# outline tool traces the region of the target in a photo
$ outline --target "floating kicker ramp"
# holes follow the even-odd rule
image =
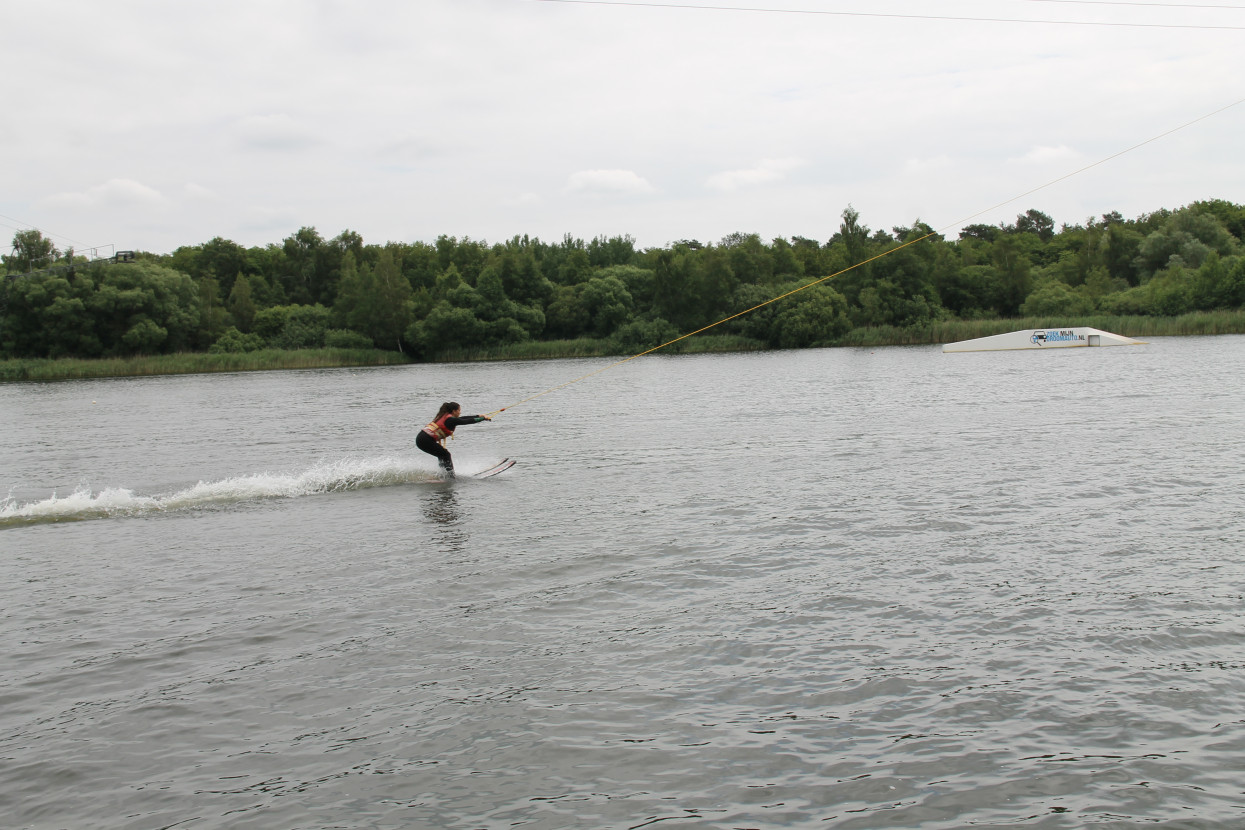
[[[945,344],[941,347],[944,353],[1027,349],[1032,350],[1078,347],[1145,345],[1140,341],[1090,327],[1071,327],[1073,328],[1024,330]]]

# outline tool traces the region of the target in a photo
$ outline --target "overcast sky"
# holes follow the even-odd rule
[[[368,243],[431,241],[441,234],[498,242],[523,233],[556,243],[564,236],[630,235],[644,248],[692,238],[713,243],[734,232],[828,240],[849,203],[871,230],[923,221],[954,236],[962,224],[1008,222],[1031,207],[1071,225],[1116,209],[1128,217],[1215,197],[1245,204],[1245,103],[1241,56],[1245,51],[1245,6],[1032,0],[691,0],[678,5],[502,0],[37,0],[0,0],[0,232],[37,227],[63,248],[166,252],[221,236],[247,246],[277,243],[305,225],[329,238],[353,229]],[[1024,193],[1227,106],[1217,114],[1030,195]]]

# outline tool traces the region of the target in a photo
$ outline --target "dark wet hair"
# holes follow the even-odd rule
[[[461,408],[459,403],[454,402],[444,402],[434,418],[434,420],[441,418],[443,416]]]

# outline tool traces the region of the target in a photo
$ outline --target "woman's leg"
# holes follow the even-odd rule
[[[451,454],[438,442],[425,432],[421,431],[417,435],[416,444],[419,449],[438,458],[439,464],[449,477],[455,476]]]

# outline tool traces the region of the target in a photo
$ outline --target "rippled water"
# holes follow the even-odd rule
[[[657,824],[688,828],[1245,827],[1245,337],[1160,339],[1141,347],[944,355],[935,347],[637,359],[461,430],[452,448],[461,471],[517,456],[519,465],[497,478],[435,484],[432,459],[414,450],[412,437],[444,398],[461,401],[468,413],[497,409],[606,365],[596,360],[227,375],[0,386],[0,825],[25,828],[633,828]]]

